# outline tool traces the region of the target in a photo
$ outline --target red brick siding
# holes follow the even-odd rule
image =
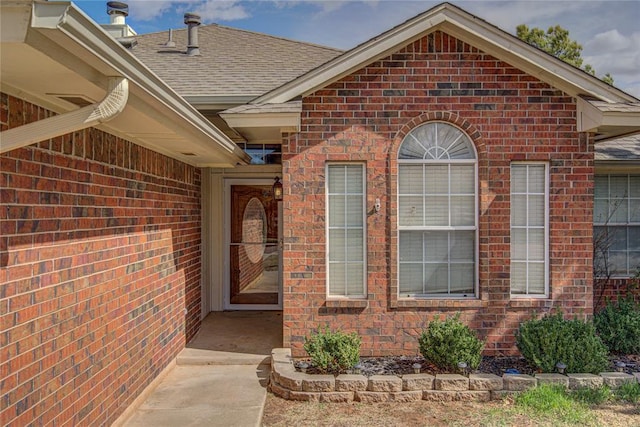
[[[571,315],[582,317],[592,314],[592,217],[593,143],[587,136],[576,133],[576,105],[572,98],[514,67],[438,31],[411,44],[405,48],[303,98],[301,133],[285,136],[283,148],[285,250],[284,255],[284,340],[296,356],[303,355],[303,339],[320,325],[328,325],[362,335],[362,355],[417,354],[417,338],[429,319],[461,311],[463,320],[487,340],[487,354],[514,353],[514,334],[520,321],[559,308]],[[397,151],[403,136],[416,125],[431,120],[443,120],[464,129],[474,142],[478,153],[479,231],[479,301],[431,300],[412,302],[397,299]],[[376,198],[381,199],[381,213],[370,214],[367,221],[368,301],[367,308],[326,305],[325,217],[325,166],[327,161],[365,161],[367,170],[367,209],[370,213]],[[550,297],[544,300],[509,298],[510,250],[510,162],[524,160],[549,162],[550,175]]]
[[[0,188],[2,198],[0,252],[0,316],[2,327],[0,338],[0,374],[3,396],[0,405],[2,424],[17,425],[39,424],[109,425],[170,362],[199,328],[200,308],[200,225],[200,170],[96,129],[86,129],[1,155]],[[1,94],[2,130],[50,116],[46,110],[13,97]]]
[[[596,286],[594,288],[594,311],[596,312],[605,307],[608,301],[615,302],[622,298],[629,296],[633,297],[635,301],[640,302],[640,279],[636,278],[611,278],[606,284],[603,289]]]

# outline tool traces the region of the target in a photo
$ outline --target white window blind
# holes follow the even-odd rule
[[[548,257],[547,240],[547,206],[548,200],[546,164],[538,163],[513,163],[511,169],[511,294],[517,296],[544,296],[548,295],[547,261]]]
[[[467,297],[475,296],[476,282],[476,234],[477,230],[476,195],[476,160],[475,151],[469,138],[459,129],[446,123],[432,122],[413,129],[405,138],[399,150],[398,187],[399,271],[399,296]]]
[[[358,164],[328,164],[327,169],[327,209],[328,293],[329,297],[362,297],[366,296],[365,281],[366,274],[365,253],[365,208],[364,165]]]

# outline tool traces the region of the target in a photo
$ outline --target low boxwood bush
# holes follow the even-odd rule
[[[596,333],[593,323],[581,321],[576,319],[570,320],[563,319],[561,312],[540,318],[526,321],[521,324],[517,333],[516,342],[518,348],[525,359],[534,366],[547,373],[556,372],[556,363],[561,362],[565,364],[567,373],[598,373],[606,370],[608,363],[608,350]]]
[[[640,354],[640,304],[634,302],[633,298],[629,297],[620,300],[616,303],[608,302],[604,309],[594,316],[594,323],[596,330],[600,337],[611,353],[624,354]]]
[[[474,370],[479,367],[481,360],[481,355],[484,348],[484,342],[476,337],[476,333],[459,320],[460,313],[443,321],[437,318],[430,322],[419,338],[419,346],[420,352],[426,361],[430,362],[440,369],[455,372],[459,371],[458,362],[465,362],[468,369]]]
[[[340,331],[331,332],[327,326],[323,331],[320,327],[318,331],[305,339],[304,349],[309,354],[312,364],[324,373],[343,373],[350,369],[359,362],[361,339],[356,333],[347,334]]]

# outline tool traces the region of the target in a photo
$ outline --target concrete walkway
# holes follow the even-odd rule
[[[217,426],[260,426],[266,394],[266,385],[269,375],[271,349],[282,346],[282,321],[281,312],[223,312],[211,314],[204,320],[200,331],[178,357],[175,366],[122,425],[128,427]]]

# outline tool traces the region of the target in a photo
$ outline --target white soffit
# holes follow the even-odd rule
[[[234,129],[246,138],[248,142],[263,142],[265,141],[278,143],[282,143],[282,133],[293,132],[299,132],[300,128],[300,116],[302,104],[299,100],[281,104],[271,104],[257,105],[253,104],[241,105],[231,109],[221,112],[220,116],[230,127]]]
[[[130,96],[124,111],[109,122],[96,127],[169,156],[200,167],[228,167],[248,163],[249,157],[226,136],[107,33],[70,2],[57,2],[3,1],[1,8],[1,53],[2,91],[62,114],[74,110],[76,106],[59,98],[60,94],[96,100],[104,98],[109,77],[123,77],[130,81]]]

